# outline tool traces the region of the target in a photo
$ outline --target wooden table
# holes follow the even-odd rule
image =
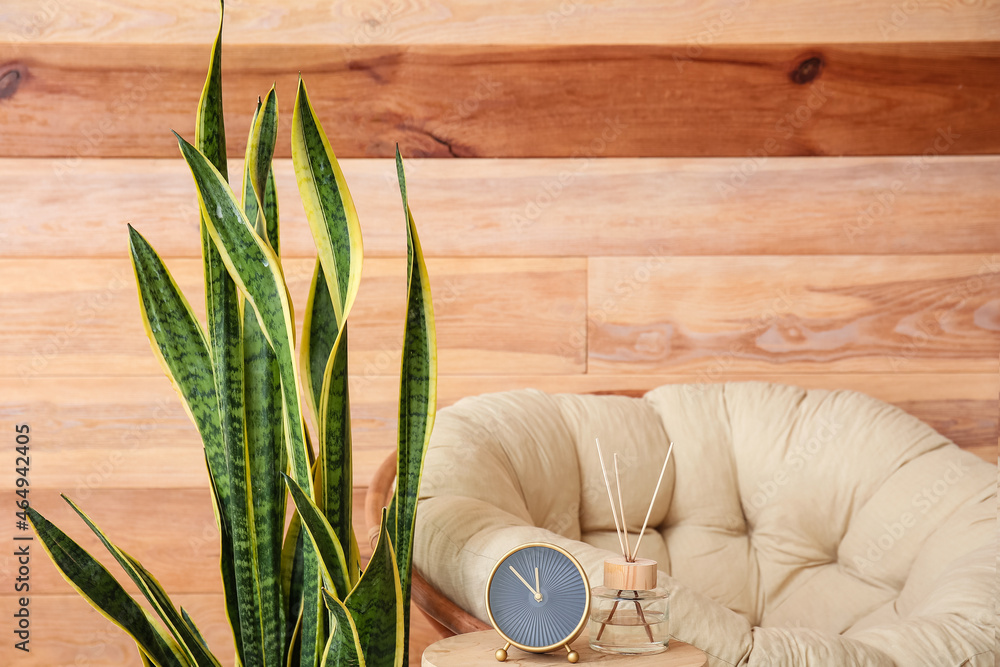
[[[511,647],[506,663],[499,663],[494,656],[496,650],[506,643],[492,630],[458,635],[438,641],[427,648],[422,657],[422,667],[496,667],[500,665],[569,666],[564,648],[547,654],[531,654]],[[590,648],[586,637],[581,637],[571,645],[580,655],[579,665],[599,662],[602,666],[641,667],[701,667],[707,664],[707,657],[701,650],[682,642],[670,640],[668,651],[659,654],[640,656],[619,656],[595,652]]]

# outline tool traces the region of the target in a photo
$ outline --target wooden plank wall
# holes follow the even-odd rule
[[[693,0],[677,3],[556,0],[305,2],[228,2],[224,64],[231,156],[241,156],[253,101],[276,80],[282,112],[277,180],[282,209],[284,267],[300,314],[314,255],[287,157],[290,99],[301,70],[344,167],[362,219],[368,259],[354,319],[351,366],[358,509],[375,466],[392,451],[403,301],[404,228],[389,158],[397,141],[407,159],[411,201],[429,263],[439,328],[441,405],[470,394],[525,387],[556,391],[632,391],[668,383],[758,379],[863,391],[905,408],[986,460],[996,461],[1000,344],[1000,14],[991,3]],[[8,467],[0,492],[8,508],[0,532],[0,664],[30,667],[138,665],[131,643],[68,588],[36,546],[31,564],[31,653],[13,651],[13,424],[31,424],[31,502],[87,545],[98,548],[57,497],[61,491],[78,501],[189,609],[222,656],[228,643],[216,572],[217,542],[197,435],[155,362],[142,331],[126,249],[125,222],[133,223],[160,252],[201,316],[203,312],[194,190],[168,130],[190,136],[216,17],[208,0],[177,0],[154,9],[144,0],[5,0],[0,11],[0,409]],[[414,624],[414,661],[435,633],[417,614]]]

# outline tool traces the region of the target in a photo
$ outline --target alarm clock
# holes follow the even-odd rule
[[[491,625],[507,644],[496,652],[496,659],[501,662],[507,660],[507,650],[512,646],[533,653],[544,653],[564,647],[567,651],[569,663],[577,663],[580,655],[568,647],[586,627],[590,608],[590,588],[586,574],[577,560],[567,551],[557,546],[543,543],[528,543],[512,549],[497,562],[489,576],[486,588],[486,608]]]

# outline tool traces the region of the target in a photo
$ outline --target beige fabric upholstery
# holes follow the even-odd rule
[[[484,588],[491,567],[511,547],[529,541],[548,541],[570,549],[587,569],[593,586],[601,583],[601,562],[619,548],[593,439],[599,437],[606,452],[619,451],[627,517],[634,534],[641,524],[670,439],[675,452],[654,506],[640,555],[659,561],[662,584],[671,590],[671,635],[706,650],[713,665],[899,665],[994,665],[995,654],[997,468],[960,449],[925,424],[894,407],[856,392],[809,390],[763,382],[720,385],[666,385],[638,399],[619,396],[551,395],[531,390],[467,398],[439,413],[426,460],[416,535],[415,565],[439,590],[481,619],[485,619]]]

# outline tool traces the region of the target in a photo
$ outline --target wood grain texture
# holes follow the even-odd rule
[[[450,160],[418,159],[406,160],[411,202],[425,255],[445,257],[635,255],[654,249],[672,255],[821,254],[923,254],[1000,252],[1000,158],[995,156],[837,158],[679,158]],[[201,257],[196,200],[190,174],[181,160],[88,159],[67,170],[59,159],[0,159],[0,181],[6,185],[0,227],[5,257],[124,257],[126,221],[136,225],[164,257]],[[394,166],[390,160],[347,159],[341,162],[362,223],[366,257],[405,256],[405,238]],[[284,257],[312,257],[316,251],[300,204],[290,160],[278,160],[275,169],[282,219],[282,252]],[[231,173],[241,174],[241,161],[232,161]]]
[[[76,594],[39,595],[31,597],[32,630],[30,654],[15,650],[9,641],[0,645],[0,663],[12,667],[136,667],[140,664],[134,643],[121,630],[114,626],[77,595]],[[173,601],[188,610],[223,666],[230,667],[234,664],[231,634],[227,624],[221,595],[188,593],[172,596]],[[414,608],[411,617],[410,666],[418,666],[424,649],[442,636],[418,609]],[[11,594],[0,595],[0,614],[9,619],[17,608],[17,600]]]
[[[711,382],[723,373],[771,371],[828,373],[832,371],[900,373],[929,372],[997,372],[1000,345],[1000,255],[970,255],[910,257],[885,256],[676,258],[652,255],[638,258],[591,258],[589,274],[589,340],[569,343],[588,347],[590,373],[654,373],[695,371]]]
[[[407,2],[380,0],[340,0],[319,4],[303,0],[292,0],[278,4],[264,0],[243,0],[227,3],[226,41],[231,44],[337,44],[348,48],[370,44],[666,44],[793,42],[976,41],[1000,37],[1000,23],[994,2],[902,3],[885,0],[862,3],[838,1],[819,4],[804,0],[781,2],[701,0],[667,3],[657,0],[566,2],[559,0],[509,0],[500,4],[487,0],[411,0]],[[37,3],[30,0],[7,0],[0,24],[11,43],[158,43],[203,44],[214,32],[218,16],[213,5],[197,0],[181,0],[154,9],[142,0],[80,0],[76,2]]]
[[[432,259],[428,261],[436,315],[440,364],[453,373],[514,373],[527,366],[537,372],[568,373],[584,371],[584,351],[568,349],[562,343],[567,336],[584,337],[586,262],[580,258]],[[131,268],[126,259],[27,259],[0,261],[0,299],[5,304],[6,316],[0,323],[0,337],[11,342],[0,349],[0,378],[69,375],[153,375],[160,372],[142,327]],[[405,258],[373,259],[366,261],[358,301],[352,313],[351,363],[355,373],[398,374],[405,308]],[[166,262],[199,318],[205,319],[201,260],[182,259]],[[300,331],[314,260],[294,259],[282,263],[296,309],[297,327]]]
[[[950,44],[910,42],[897,44],[707,45],[693,57],[681,46],[363,46],[346,54],[339,47],[253,45],[229,47],[225,62],[227,124],[230,154],[242,156],[253,100],[276,82],[282,109],[289,109],[298,71],[307,81],[317,111],[340,157],[391,156],[397,143],[405,156],[572,157],[855,155],[987,154],[1000,151],[1000,42],[961,42]],[[5,86],[0,106],[0,156],[62,157],[68,169],[85,157],[176,157],[177,147],[168,127],[190,138],[208,50],[208,37],[203,48],[158,44],[24,45],[0,67]],[[281,117],[277,155],[288,156],[290,113]]]

